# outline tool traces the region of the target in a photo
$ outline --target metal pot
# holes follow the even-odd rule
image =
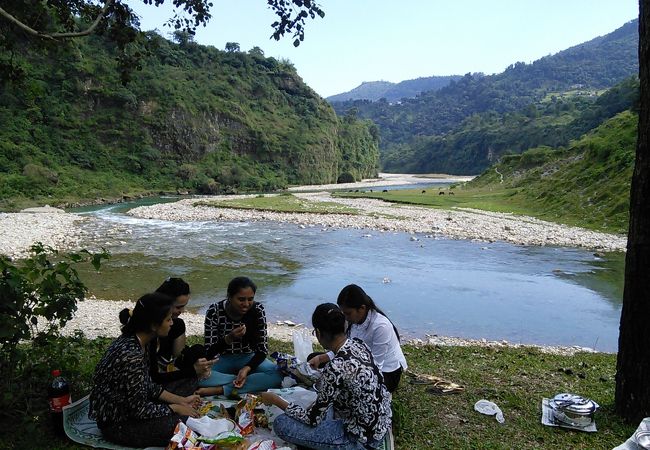
[[[584,428],[592,424],[595,411],[599,408],[598,404],[592,400],[574,394],[566,393],[557,394],[549,403],[553,411],[553,415],[556,420],[571,426]]]

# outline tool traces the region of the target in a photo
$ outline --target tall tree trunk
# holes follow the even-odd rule
[[[650,0],[640,0],[639,29],[639,54],[640,108],[636,159],[631,188],[630,215],[626,262],[623,304],[620,327],[616,382],[615,404],[617,413],[631,421],[637,421],[650,415],[650,156],[649,152],[650,138],[650,38],[648,34],[650,25]]]

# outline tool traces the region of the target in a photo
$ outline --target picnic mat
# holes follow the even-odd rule
[[[89,404],[89,395],[63,408],[64,420],[64,427],[66,434],[71,440],[80,444],[96,448],[101,448],[117,450],[142,450],[129,447],[119,446],[104,439],[94,420],[88,418]],[[316,398],[316,393],[300,387],[273,389],[268,390],[278,394],[288,401],[305,407],[311,404]],[[273,434],[271,430],[258,428],[254,434],[247,436],[250,440],[273,439],[279,447],[283,445],[295,448],[291,445],[286,443]],[[221,404],[227,407],[235,405],[236,401],[215,397],[209,397],[204,400],[215,405]],[[393,434],[389,431],[378,450],[394,450]],[[271,423],[282,412],[278,407],[264,407]],[[149,447],[144,450],[164,450],[164,447]]]

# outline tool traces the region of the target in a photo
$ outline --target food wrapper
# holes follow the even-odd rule
[[[260,401],[258,396],[251,394],[247,394],[236,406],[236,422],[242,435],[246,435],[251,434],[254,430],[254,411],[255,407]]]
[[[165,450],[188,449],[196,446],[198,435],[181,421],[179,421],[174,430],[174,433],[170,441]]]
[[[287,375],[291,375],[291,370],[295,368],[298,364],[297,358],[293,355],[286,353],[277,352],[273,352],[270,356],[276,360],[276,365],[283,373]]]
[[[317,369],[313,369],[307,362],[296,364],[296,366],[291,371],[292,376],[302,383],[308,386],[312,386],[321,376],[321,372]]]
[[[203,436],[198,438],[199,442],[208,444],[212,444],[216,445],[220,447],[233,447],[238,445],[244,441],[243,436],[239,433],[235,431],[227,431],[212,437],[207,437]]]
[[[277,446],[273,440],[264,440],[262,441],[258,441],[249,446],[247,450],[276,450]]]

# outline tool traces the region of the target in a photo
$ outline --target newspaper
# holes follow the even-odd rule
[[[590,425],[583,427],[570,425],[570,424],[556,420],[553,414],[553,410],[550,404],[550,399],[546,398],[542,398],[542,413],[541,424],[548,426],[559,427],[571,429],[588,432],[597,432],[595,421],[592,421]]]

